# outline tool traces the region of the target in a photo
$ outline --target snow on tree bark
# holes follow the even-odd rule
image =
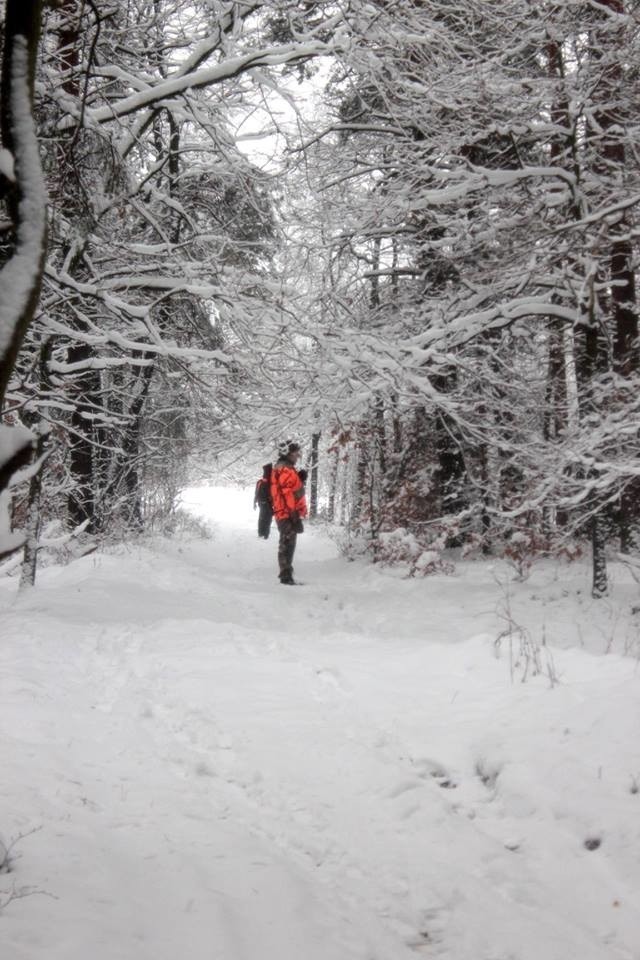
[[[4,148],[13,158],[14,181],[7,177],[8,168],[4,165],[3,194],[12,223],[8,258],[0,271],[0,406],[4,400],[6,389],[23,339],[36,307],[40,290],[46,243],[46,195],[32,110],[35,59],[39,36],[41,4],[37,1],[7,0],[0,100],[0,126]],[[0,492],[6,488],[11,478],[30,459],[33,439],[29,431],[4,424],[0,426]],[[0,544],[0,557],[16,548],[16,537],[6,537]]]

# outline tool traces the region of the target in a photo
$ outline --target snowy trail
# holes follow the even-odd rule
[[[307,586],[285,590],[275,581],[274,542],[256,542],[251,517],[239,522],[232,496],[211,508],[219,524],[216,539],[92,557],[44,574],[40,588],[17,601],[1,596],[9,633],[0,648],[2,715],[0,829],[5,839],[37,829],[18,844],[13,873],[0,876],[0,892],[27,887],[39,891],[0,912],[0,952],[18,960],[214,960],[401,960],[420,956],[464,960],[640,959],[640,796],[632,787],[640,772],[638,674],[635,660],[574,649],[571,636],[553,656],[562,681],[552,689],[544,676],[512,685],[506,657],[495,658],[493,642],[500,629],[495,585],[483,564],[469,565],[459,575],[416,582],[382,575],[372,567],[344,562],[321,534],[310,531],[300,540],[298,571]],[[580,615],[601,632],[604,624],[546,591],[551,623]]]

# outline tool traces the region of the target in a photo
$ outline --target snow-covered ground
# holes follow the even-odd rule
[[[247,492],[200,490],[187,494],[192,507],[216,521],[214,540],[161,542],[103,553],[43,572],[36,590],[16,599],[8,580],[0,590],[0,831],[6,843],[17,837],[9,873],[0,874],[0,904],[13,892],[28,894],[0,909],[0,957],[5,960],[397,960],[419,956],[460,960],[638,960],[640,956],[640,677],[638,669],[637,588],[618,571],[613,601],[590,601],[585,566],[540,565],[525,584],[512,584],[506,566],[462,563],[454,575],[415,580],[340,558],[322,531],[308,530],[299,542],[297,572],[306,583],[301,589],[281,587],[276,581],[275,542],[256,539]],[[509,615],[516,626],[496,644]]]

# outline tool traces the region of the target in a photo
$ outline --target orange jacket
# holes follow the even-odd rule
[[[276,520],[283,520],[289,518],[293,512],[303,519],[307,514],[307,508],[304,485],[295,468],[286,460],[280,460],[273,468],[271,476],[271,499],[274,513]]]

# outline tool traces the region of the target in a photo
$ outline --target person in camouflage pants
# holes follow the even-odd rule
[[[300,456],[300,445],[294,442],[288,441],[279,448],[279,458],[271,472],[271,500],[274,514],[279,532],[279,541],[278,558],[280,583],[287,585],[294,585],[293,562],[297,541],[297,534],[303,531],[302,519],[307,516],[307,508],[304,484],[295,466]]]

